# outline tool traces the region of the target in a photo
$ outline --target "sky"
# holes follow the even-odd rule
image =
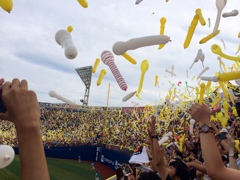
[[[183,93],[187,82],[188,86],[197,87],[199,82],[194,78],[204,69],[200,60],[189,70],[200,48],[205,55],[204,66],[210,68],[202,75],[207,76],[214,76],[220,69],[216,54],[211,51],[212,44],[218,44],[224,53],[235,57],[240,41],[238,34],[240,30],[240,15],[225,18],[221,17],[219,28],[220,33],[204,44],[198,44],[202,38],[212,33],[217,15],[216,0],[168,0],[144,0],[136,6],[135,0],[87,0],[89,8],[84,8],[75,0],[67,0],[63,1],[55,0],[30,1],[26,0],[13,0],[13,8],[10,14],[0,8],[0,74],[6,81],[10,81],[14,78],[24,79],[28,80],[30,90],[35,91],[40,102],[61,103],[58,99],[49,96],[49,91],[53,90],[63,97],[81,105],[79,100],[84,98],[85,86],[74,69],[87,66],[93,66],[96,59],[100,57],[104,50],[112,51],[113,45],[119,41],[127,41],[136,38],[160,34],[160,18],[165,17],[166,21],[164,34],[170,37],[171,41],[166,44],[162,49],[158,50],[158,45],[141,47],[137,49],[126,52],[136,60],[138,64],[132,64],[122,56],[114,55],[114,61],[128,86],[127,91],[121,90],[110,69],[101,60],[96,72],[92,76],[88,106],[107,106],[108,88],[110,86],[108,106],[132,106],[137,103],[141,106],[148,104],[159,104],[164,100],[171,87],[171,83],[175,84],[178,92]],[[65,57],[64,50],[55,40],[55,35],[58,30],[65,29],[69,26],[73,27],[71,35],[78,52],[77,58],[71,60]],[[206,22],[205,27],[198,23],[189,46],[185,50],[183,46],[190,25],[197,8],[202,9],[202,14]],[[140,94],[141,100],[134,96],[126,102],[122,102],[123,97],[130,93],[138,90],[141,74],[140,65],[143,60],[148,60],[149,68],[145,74],[142,89]],[[236,9],[240,12],[240,0],[229,0],[221,13],[228,12]],[[106,74],[98,87],[96,83],[101,69],[106,69]],[[227,68],[233,66],[234,62],[226,59],[222,59]],[[165,70],[171,70],[173,64],[176,76],[172,77]],[[154,86],[155,76],[158,75],[158,86]],[[188,78],[185,71],[188,70]]]

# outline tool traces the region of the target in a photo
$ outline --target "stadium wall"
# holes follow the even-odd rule
[[[114,170],[115,170],[123,163],[128,163],[130,157],[131,156],[122,152],[98,146],[80,146],[78,147],[53,147],[49,149],[45,147],[45,153],[46,157],[58,158],[67,159],[73,159],[78,160],[79,156],[81,160],[88,161],[100,162],[102,164],[109,167]],[[14,149],[16,154],[19,154],[19,150],[15,147]]]

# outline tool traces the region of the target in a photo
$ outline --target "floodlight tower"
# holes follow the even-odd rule
[[[84,66],[86,67],[77,68],[75,69],[78,74],[82,80],[86,87],[85,92],[84,99],[79,100],[83,103],[82,106],[88,106],[88,102],[90,89],[91,84],[92,72],[92,66]]]

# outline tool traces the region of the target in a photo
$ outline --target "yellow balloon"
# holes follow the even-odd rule
[[[218,31],[215,33],[216,34],[212,33],[203,38],[199,41],[199,44],[202,44],[206,42],[214,37],[220,33],[220,30],[216,30]]]
[[[199,17],[199,21],[202,26],[205,26],[206,25],[206,21],[204,19],[202,15],[202,12],[200,8],[198,8],[198,10],[197,8],[195,12]]]
[[[226,59],[236,61],[240,61],[240,57],[237,56],[237,57],[227,55],[223,53],[220,46],[216,44],[213,44],[211,47],[211,49],[213,53],[225,58]]]
[[[129,55],[130,54],[124,53],[121,55],[127,60],[133,64],[137,64],[136,60]]]
[[[164,35],[165,26],[166,20],[165,16],[164,18],[163,16],[160,20],[160,35]],[[158,49],[162,49],[163,48],[165,44],[160,44],[158,48]]]
[[[13,7],[13,3],[12,0],[0,0],[0,5],[2,8],[4,10],[9,13],[10,13]]]
[[[97,85],[99,86],[101,84],[102,80],[106,73],[106,70],[102,69],[100,73],[97,81]]]
[[[186,49],[189,45],[190,43],[195,30],[198,23],[199,17],[198,15],[194,15],[194,18],[192,20],[190,27],[189,27],[187,35],[184,42],[184,49]]]
[[[144,79],[145,73],[148,69],[149,68],[149,64],[147,60],[143,60],[141,64],[141,70],[142,72],[139,84],[138,91],[137,91],[136,95],[140,100],[139,96],[139,94],[142,90],[142,87]]]
[[[68,26],[67,29],[67,30],[70,34],[73,30],[73,27],[72,26]]]
[[[203,98],[205,90],[205,85],[206,84],[202,83],[200,85],[200,93],[199,100],[199,104],[202,104],[203,102]]]
[[[98,57],[95,61],[94,65],[92,69],[92,73],[95,73],[99,64],[100,60]]]
[[[158,84],[158,75],[155,76],[155,81],[154,86],[156,87]]]
[[[78,0],[79,3],[83,8],[87,8],[88,6],[88,4],[86,0]]]

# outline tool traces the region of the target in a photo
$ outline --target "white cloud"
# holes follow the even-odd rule
[[[106,0],[88,0],[89,7],[85,9],[80,6],[77,1],[59,1],[55,0],[47,1],[31,1],[23,0],[14,2],[14,7],[10,15],[1,9],[0,14],[0,22],[1,26],[0,33],[0,68],[1,76],[8,80],[16,77],[28,79],[30,88],[37,92],[39,101],[48,102],[60,102],[48,96],[49,90],[54,90],[66,98],[78,103],[84,96],[85,86],[75,71],[75,68],[93,65],[96,58],[100,57],[102,51],[107,50],[112,51],[113,44],[118,41],[126,41],[132,38],[159,34],[160,25],[159,21],[162,16],[167,18],[165,34],[171,37],[172,42],[167,43],[163,49],[158,50],[158,46],[144,47],[127,52],[138,62],[135,66],[120,56],[115,56],[115,62],[128,85],[127,92],[121,91],[109,68],[101,62],[96,72],[92,76],[89,105],[105,106],[107,101],[108,85],[111,84],[109,106],[132,106],[131,101],[137,102],[141,105],[148,103],[154,103],[160,100],[159,93],[163,100],[171,86],[169,82],[175,83],[176,88],[184,92],[185,82],[193,86],[197,85],[197,80],[191,80],[193,76],[197,76],[203,69],[201,62],[196,63],[190,71],[189,68],[197,53],[198,49],[202,49],[205,55],[204,65],[211,68],[205,74],[212,77],[219,68],[217,56],[211,52],[211,45],[215,43],[221,46],[224,53],[235,56],[240,40],[237,36],[239,32],[240,22],[240,16],[225,18],[221,18],[219,29],[221,30],[220,34],[204,44],[199,44],[199,40],[212,32],[217,13],[215,1],[204,0],[198,1],[190,0],[175,1],[171,0],[167,3],[164,1],[146,0],[135,6],[135,1],[125,0],[118,1]],[[73,60],[68,60],[64,55],[63,49],[55,41],[55,33],[61,29],[66,29],[69,25],[73,26],[72,38],[78,50],[78,57]],[[197,8],[201,8],[207,24],[203,26],[198,24],[189,47],[184,50],[183,45],[189,26]],[[140,101],[135,96],[126,103],[121,102],[123,97],[129,93],[137,90],[141,74],[140,65],[143,59],[149,60],[149,68],[145,75],[141,97]],[[229,1],[222,12],[228,12],[240,8],[240,1]],[[99,73],[104,68],[107,72],[100,86],[96,85]],[[172,78],[164,69],[171,69],[171,65],[175,65],[174,71],[177,76]],[[159,75],[159,88],[154,86],[155,75]],[[231,66],[234,61],[224,60],[225,65]],[[208,18],[211,18],[211,28],[208,27]],[[226,49],[224,49],[221,39],[225,41]],[[189,78],[185,77],[187,68],[189,72]],[[179,81],[183,82],[180,86],[176,85]]]

